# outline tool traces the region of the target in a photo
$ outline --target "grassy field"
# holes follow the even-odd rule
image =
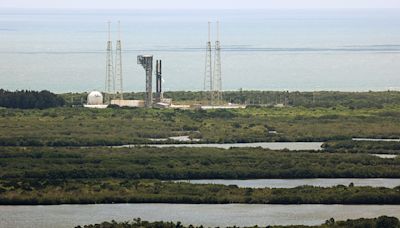
[[[327,108],[309,108],[299,107],[277,108],[251,108],[236,110],[185,111],[181,110],[133,109],[116,109],[94,110],[82,108],[58,108],[42,110],[24,110],[0,109],[0,145],[7,146],[77,146],[133,144],[150,142],[149,138],[162,138],[186,135],[200,139],[204,142],[250,142],[273,141],[313,141],[348,140],[353,137],[400,138],[400,106],[386,106],[382,108],[372,108],[352,109],[343,107]],[[278,131],[273,134],[269,131]]]

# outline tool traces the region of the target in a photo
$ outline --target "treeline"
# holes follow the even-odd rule
[[[246,104],[250,106],[263,107],[278,105],[313,108],[318,107],[323,107],[328,108],[341,106],[353,109],[368,108],[382,108],[386,105],[400,105],[400,92],[394,91],[372,92],[342,92],[328,91],[306,92],[270,91],[247,91],[241,90],[239,91],[225,91],[223,94],[223,102],[228,103]],[[56,95],[44,90],[40,92],[24,90],[12,92],[0,89],[0,106],[12,108],[43,108],[63,106],[65,104],[68,106],[79,106],[86,102],[87,97],[87,93],[68,93]],[[206,104],[208,93],[201,91],[171,91],[163,93],[165,97],[173,99],[175,102],[191,104],[201,103]],[[144,92],[131,92],[123,94],[125,99],[144,99]]]
[[[342,106],[354,109],[365,108],[381,108],[386,105],[400,105],[400,92],[396,91],[368,92],[347,92],[327,91],[305,92],[300,92],[296,91],[292,92],[286,91],[252,91],[241,90],[237,91],[223,91],[223,101],[226,103],[246,104],[252,106],[273,106],[279,104],[288,106],[305,107],[331,107]],[[195,103],[207,103],[208,93],[201,91],[168,91],[164,93],[164,97],[173,99],[175,102],[192,104]],[[76,94],[76,93],[61,94],[68,102],[69,105],[77,105],[82,104],[82,101],[86,100],[87,93]],[[144,99],[144,92],[132,92],[124,94],[125,99]]]
[[[48,180],[65,179],[84,179],[107,178],[134,179],[156,179],[169,180],[192,179],[251,179],[274,178],[400,178],[400,159],[383,159],[366,154],[340,153],[321,153],[273,151],[259,148],[236,148],[227,150],[214,148],[126,148],[117,149],[100,147],[96,148],[26,148],[2,147],[0,151],[0,179],[44,179]]]
[[[0,107],[10,108],[27,109],[44,109],[54,107],[58,107],[62,106],[66,103],[63,98],[57,95],[45,90],[39,92],[37,91],[24,90],[12,92],[6,90],[0,89]]]
[[[254,204],[361,204],[365,205],[374,204],[381,204],[400,205],[400,186],[392,189],[388,188],[360,187],[350,185],[346,186],[340,185],[328,188],[308,186],[301,186],[289,189],[269,188],[240,188],[235,185],[226,186],[222,185],[163,182],[155,180],[106,180],[61,180],[49,181],[37,179],[18,180],[0,181],[0,205],[45,205],[74,204],[147,203],[170,203],[193,204],[229,204],[233,203]]]
[[[234,103],[245,103],[251,105],[272,105],[281,104],[291,106],[316,107],[331,107],[342,106],[353,109],[366,108],[381,108],[386,105],[396,105],[400,104],[400,92],[395,91],[375,92],[345,92],[327,91],[305,92],[288,92],[254,91],[246,91],[230,92],[228,91],[223,94],[225,100]]]
[[[381,108],[385,105],[400,105],[400,92],[396,91],[370,92],[347,92],[327,91],[305,92],[300,92],[296,91],[292,92],[286,91],[252,91],[241,90],[237,91],[223,91],[223,101],[226,102],[251,105],[256,106],[273,106],[278,104],[282,104],[288,106],[317,107],[331,107],[342,106],[354,109],[365,108]],[[163,93],[165,97],[171,98],[175,101],[200,103],[205,102],[208,96],[207,92],[199,91],[194,92],[190,91],[172,91]],[[127,93],[127,97],[138,99],[142,99],[144,95],[143,93]]]
[[[362,141],[346,140],[341,141],[331,141],[323,143],[323,148],[328,152],[337,152],[358,153],[362,153],[385,154],[400,154],[400,142],[392,141]]]
[[[400,222],[398,218],[385,216],[381,216],[377,218],[367,219],[363,218],[357,219],[351,219],[344,221],[336,221],[332,218],[328,220],[324,224],[317,226],[294,225],[284,226],[267,226],[267,228],[329,228],[327,227],[336,228],[400,228]],[[108,222],[103,222],[100,224],[95,224],[80,226],[75,227],[78,228],[204,228],[203,224],[199,226],[188,225],[184,225],[180,222],[166,222],[162,221],[152,222],[144,221],[138,218],[132,221],[118,222],[114,221]],[[260,225],[256,225],[252,227],[242,227],[245,228],[256,228]],[[225,227],[228,228],[241,228],[236,226],[231,227]]]
[[[87,147],[96,146],[118,146],[126,144],[139,144],[150,143],[151,141],[144,139],[133,137],[128,140],[122,140],[116,137],[104,138],[99,137],[93,138],[52,138],[54,137],[41,139],[39,138],[33,138],[19,137],[11,138],[5,137],[7,138],[0,138],[0,146],[14,146],[21,147],[25,146],[38,147],[78,147],[83,146]]]

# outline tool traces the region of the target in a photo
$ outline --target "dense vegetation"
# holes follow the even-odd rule
[[[368,219],[359,219],[343,221],[336,221],[332,218],[328,220],[323,224],[319,226],[305,226],[301,225],[279,226],[267,226],[267,228],[400,228],[400,222],[398,218],[385,216],[382,216],[378,218]],[[75,228],[203,228],[203,226],[184,225],[180,222],[175,223],[173,222],[162,222],[164,221],[154,222],[143,221],[139,218],[132,221],[121,222],[119,223],[115,221],[108,222],[104,222],[100,224],[78,226]],[[229,228],[240,228],[235,226],[233,227],[226,227]],[[260,227],[256,225],[252,228]]]
[[[391,138],[400,138],[400,106],[387,106],[381,109],[358,109],[354,110],[342,107],[330,108],[304,108],[300,107],[282,108],[250,108],[238,110],[211,110],[207,111],[195,110],[187,110],[127,109],[115,109],[97,110],[81,108],[57,108],[42,110],[28,110],[0,109],[0,146],[75,146],[110,145],[132,144],[150,142],[149,138],[164,138],[185,135],[200,139],[204,142],[249,142],[272,141],[314,141],[349,140],[354,137]]]
[[[219,185],[195,185],[183,183],[162,182],[154,179],[169,180],[175,179],[252,178],[292,178],[333,177],[400,177],[400,159],[384,159],[360,153],[329,153],[274,151],[258,148],[237,148],[228,150],[212,148],[119,148],[81,148],[1,147],[0,152],[0,204],[43,204],[84,203],[109,203],[148,202],[181,203],[279,203],[296,204],[300,203],[353,204],[400,204],[400,189],[342,186],[330,188],[320,188],[307,186],[290,189],[250,189]]]
[[[181,179],[214,179],[218,178],[229,179],[274,178],[366,178],[400,178],[400,158],[392,159],[383,159],[366,154],[356,153],[319,153],[274,151],[258,148],[251,149],[247,148],[237,148],[228,150],[212,148],[124,148],[119,149],[103,148],[28,148],[3,147],[0,150],[0,179],[25,179],[30,178],[47,179],[115,178],[138,179],[160,179],[164,180]]]
[[[292,189],[248,189],[235,186],[203,185],[163,182],[157,180],[196,179],[294,178],[341,177],[357,178],[378,177],[400,178],[400,158],[382,159],[365,153],[399,153],[398,143],[388,143],[352,142],[353,137],[400,138],[400,93],[394,92],[370,93],[337,93],[331,92],[305,93],[253,92],[225,92],[225,99],[236,103],[244,101],[252,104],[250,108],[234,110],[176,110],[113,108],[98,110],[75,107],[50,108],[42,106],[25,107],[27,101],[21,99],[13,103],[17,109],[0,109],[0,204],[30,204],[146,202],[205,203],[323,203],[400,204],[400,189],[341,186],[330,188],[300,187]],[[138,147],[133,148],[85,147],[90,146],[155,143],[152,139],[186,135],[207,142],[314,141],[325,141],[325,151],[274,151],[258,148],[235,148],[226,150],[211,148],[158,148]],[[176,93],[167,94],[182,103],[199,103],[198,93]],[[67,105],[82,104],[82,94],[64,94]],[[276,103],[283,103],[290,106],[283,108],[273,108]],[[139,98],[134,94],[127,94],[126,98]],[[258,96],[262,96],[259,103],[253,101]],[[274,102],[261,102],[263,98]],[[161,143],[173,143],[172,139]],[[28,95],[33,92],[22,91]],[[279,99],[272,98],[279,95]]]
[[[341,186],[327,188],[307,186],[302,186],[290,189],[275,189],[265,188],[261,189],[239,188],[234,185],[229,186],[219,185],[206,185],[183,183],[164,182],[152,180],[70,180],[66,181],[54,180],[0,181],[0,204],[7,205],[12,205],[74,204],[121,203],[171,203],[216,204],[239,203],[264,204],[400,204],[400,186],[394,189],[384,188]]]
[[[370,141],[359,141],[346,140],[342,141],[336,141],[326,142],[323,146],[327,152],[333,152],[360,153],[387,154],[400,154],[400,142]]]
[[[57,107],[64,106],[65,103],[63,98],[48,91],[44,90],[39,92],[35,91],[22,90],[13,92],[0,89],[0,107],[12,108],[25,109],[43,109],[53,107]]]
[[[227,150],[212,148],[155,148],[141,147],[116,149],[103,147],[93,148],[1,147],[0,152],[0,204],[44,204],[85,203],[117,203],[151,202],[174,203],[279,203],[296,204],[300,203],[351,204],[400,204],[400,189],[342,186],[330,188],[319,188],[307,186],[290,189],[250,189],[233,186],[211,185],[195,185],[183,183],[162,182],[154,179],[169,180],[175,179],[252,178],[293,178],[334,177],[400,177],[400,159],[384,159],[360,153],[342,153],[273,151],[259,148],[236,148]]]

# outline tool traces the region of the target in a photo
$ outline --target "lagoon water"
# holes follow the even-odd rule
[[[384,139],[374,138],[352,138],[353,141],[358,141],[373,142],[400,142],[400,139],[386,139],[382,138]]]
[[[323,142],[260,142],[256,143],[227,143],[221,144],[217,143],[203,144],[148,144],[145,146],[162,148],[171,147],[189,147],[198,148],[202,147],[207,148],[220,148],[224,149],[235,148],[257,148],[257,147],[274,150],[289,150],[296,151],[294,150],[302,151],[311,150],[318,151],[324,149],[322,148]],[[115,148],[122,147],[133,147],[136,145],[125,145],[121,146],[114,146]]]
[[[386,159],[393,159],[398,157],[398,155],[394,154],[371,154],[374,156]]]
[[[399,74],[400,70],[400,10],[260,10],[240,11],[224,10],[202,11],[134,11],[42,10],[15,10],[0,9],[0,83],[2,88],[11,89],[48,89],[56,92],[85,91],[96,89],[103,90],[105,77],[106,20],[121,21],[122,25],[124,76],[125,91],[144,91],[144,73],[142,67],[136,64],[136,56],[140,54],[154,54],[157,59],[163,59],[165,90],[201,90],[203,86],[203,76],[205,55],[204,48],[207,37],[207,21],[220,19],[221,23],[221,30],[223,73],[223,89],[228,90],[247,89],[296,90],[383,90],[400,88]],[[116,39],[115,25],[112,40]]]
[[[251,205],[239,204],[217,205],[163,204],[119,204],[101,205],[68,205],[46,206],[0,206],[0,227],[5,228],[28,228],[32,227],[51,228],[55,227],[62,228],[69,228],[81,225],[97,223],[114,220],[119,221],[125,221],[140,217],[144,220],[157,221],[180,221],[184,224],[204,225],[207,227],[214,227],[218,226],[223,227],[236,225],[239,226],[251,226],[256,224],[261,226],[274,225],[288,225],[293,224],[316,225],[324,223],[326,220],[332,217],[338,220],[344,220],[352,218],[370,218],[384,215],[400,217],[400,205]]]

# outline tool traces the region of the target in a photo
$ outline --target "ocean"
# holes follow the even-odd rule
[[[221,29],[222,59],[222,90],[278,90],[301,91],[324,90],[353,91],[384,90],[400,90],[400,10],[202,10],[151,10],[50,10],[0,9],[0,88],[12,90],[18,89],[47,90],[59,93],[104,90],[106,62],[107,21],[112,21],[112,36],[114,47],[117,36],[117,21],[121,21],[121,36],[123,48],[123,69],[124,91],[145,91],[145,71],[136,61],[136,56],[142,54],[152,54],[157,59],[163,60],[164,90],[203,90],[205,55],[205,47],[207,39],[207,22],[220,20]]]

